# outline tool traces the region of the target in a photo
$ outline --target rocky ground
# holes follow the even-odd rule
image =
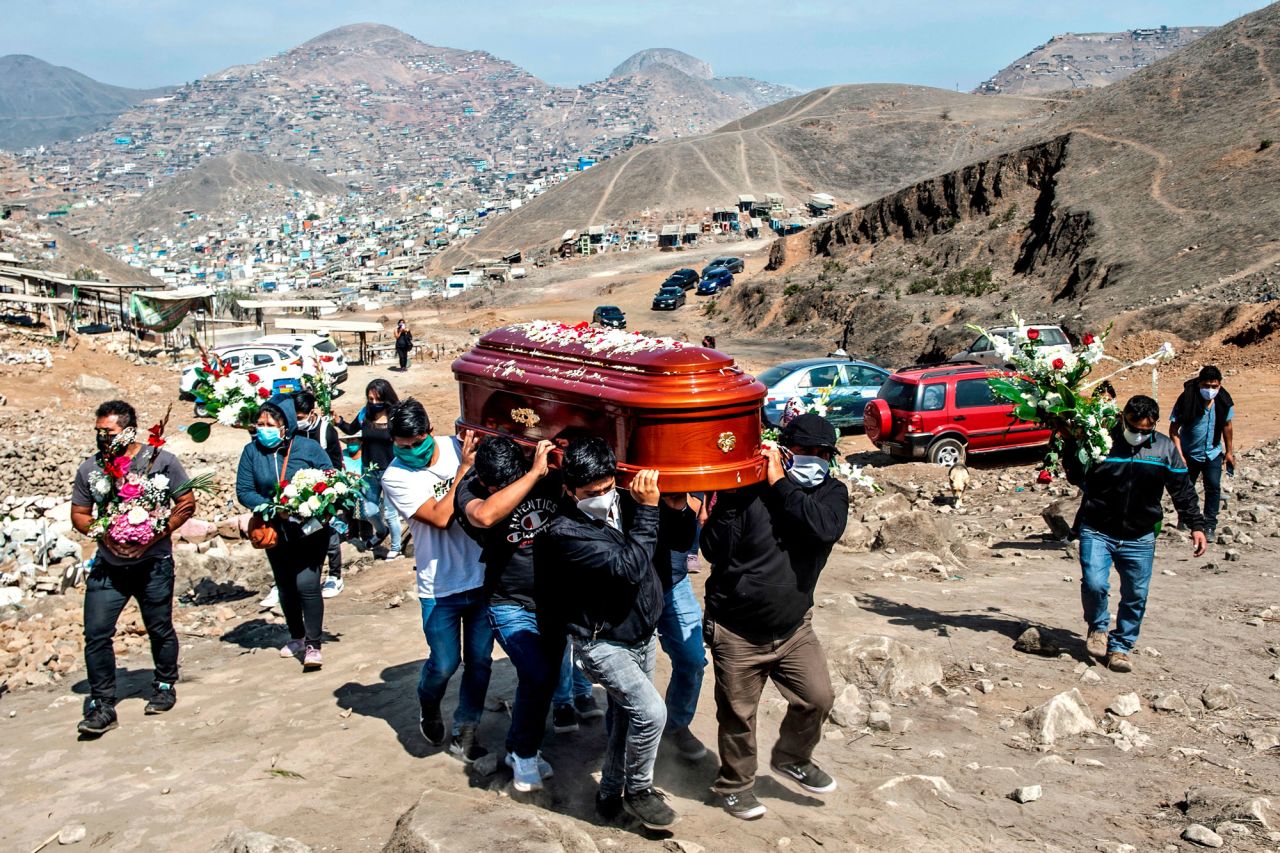
[[[178,608],[184,644],[180,705],[164,718],[141,715],[150,661],[136,620],[127,614],[121,633],[122,728],[95,742],[77,742],[74,730],[86,686],[77,660],[51,684],[28,685],[0,699],[1,757],[10,770],[0,784],[0,840],[9,849],[29,849],[67,825],[83,825],[89,844],[107,849],[209,849],[238,827],[295,839],[315,850],[491,850],[506,845],[528,850],[872,850],[913,848],[959,850],[1193,849],[1183,833],[1239,850],[1280,849],[1280,822],[1265,798],[1278,787],[1280,657],[1274,535],[1276,447],[1244,456],[1221,531],[1233,540],[1194,560],[1184,533],[1164,534],[1135,673],[1121,676],[1088,664],[1081,652],[1077,565],[1040,513],[1062,497],[1055,487],[1033,486],[1030,465],[974,469],[974,485],[956,510],[938,469],[916,464],[874,469],[885,493],[855,497],[851,530],[822,578],[815,617],[841,697],[816,756],[842,784],[823,804],[762,773],[757,790],[771,810],[761,821],[739,824],[707,803],[716,760],[689,765],[663,752],[656,778],[684,817],[669,839],[596,820],[591,802],[603,739],[599,725],[549,738],[546,755],[558,771],[544,793],[513,794],[508,772],[474,773],[420,741],[412,688],[424,653],[407,560],[367,567],[328,608],[325,670],[306,677],[272,651],[284,637],[278,618],[255,609],[266,575],[237,578],[256,593]],[[13,656],[26,641],[78,647],[76,633],[39,624],[75,625],[76,609],[66,604],[3,627],[0,646]],[[483,730],[485,743],[500,745],[515,684],[510,665],[498,660]],[[762,706],[762,747],[771,744],[785,703],[771,687]],[[711,680],[707,678],[694,731],[714,745]],[[1033,651],[1025,651],[1029,627],[1039,636]]]
[[[546,754],[557,770],[546,791],[532,797],[512,793],[508,772],[488,766],[474,773],[420,741],[412,688],[425,653],[408,560],[375,563],[349,550],[348,590],[327,605],[326,668],[308,677],[273,652],[284,636],[279,614],[258,612],[256,601],[271,582],[262,556],[243,545],[229,480],[245,435],[222,428],[198,447],[181,433],[190,413],[175,403],[170,445],[194,471],[220,471],[220,485],[178,545],[178,622],[184,647],[179,706],[167,717],[143,717],[151,666],[145,635],[132,606],[120,622],[121,728],[98,741],[78,742],[74,732],[86,691],[75,568],[92,547],[64,529],[71,472],[92,447],[91,411],[99,400],[126,394],[151,424],[173,403],[177,372],[164,353],[134,353],[119,340],[82,338],[70,347],[51,347],[27,333],[0,334],[1,587],[20,591],[19,603],[0,616],[0,848],[31,851],[57,835],[105,850],[766,850],[1190,850],[1200,842],[1240,850],[1280,850],[1280,821],[1265,798],[1278,789],[1280,658],[1275,519],[1280,511],[1280,410],[1273,362],[1235,352],[1227,378],[1237,398],[1240,472],[1230,481],[1218,546],[1194,560],[1185,535],[1169,529],[1162,537],[1147,621],[1131,676],[1103,671],[1082,656],[1077,562],[1054,532],[1073,511],[1069,486],[1034,484],[1035,453],[971,460],[973,483],[957,508],[941,468],[889,462],[860,435],[841,439],[846,456],[869,468],[883,492],[855,494],[849,529],[820,583],[815,617],[841,697],[816,755],[842,786],[822,804],[763,773],[756,788],[771,812],[760,821],[742,825],[708,803],[715,758],[690,766],[663,750],[656,779],[684,817],[669,838],[597,820],[591,807],[604,736],[598,725],[548,739]],[[446,425],[458,401],[448,361],[477,329],[540,316],[576,322],[602,301],[624,305],[636,327],[696,338],[705,329],[698,308],[660,315],[646,310],[661,270],[584,270],[579,278],[411,316],[417,338],[442,348],[404,374],[356,366],[337,411],[353,416],[365,381],[384,374]],[[786,358],[823,353],[822,342],[746,340],[716,327],[723,347],[753,371]],[[515,675],[499,651],[482,735],[491,748],[502,742]],[[1184,374],[1206,356],[1192,351],[1161,372],[1158,395],[1168,408]],[[771,745],[785,703],[771,687],[762,706],[761,753]],[[714,746],[712,683],[708,674],[694,731]],[[1122,395],[1150,390],[1147,373],[1119,382]],[[1137,338],[1115,344],[1143,354],[1159,343]],[[684,255],[671,265],[700,265]]]

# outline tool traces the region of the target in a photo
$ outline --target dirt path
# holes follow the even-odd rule
[[[1134,140],[1110,136],[1084,127],[1076,127],[1071,130],[1101,141],[1128,146],[1149,156],[1157,161],[1152,174],[1151,186],[1149,192],[1153,200],[1173,214],[1182,217],[1197,213],[1203,214],[1209,212],[1180,206],[1169,200],[1164,194],[1162,184],[1169,170],[1170,162],[1167,155],[1148,145]]]
[[[823,805],[762,773],[757,789],[771,813],[745,825],[703,802],[717,764],[712,756],[692,767],[663,752],[656,777],[683,817],[674,835],[716,851],[777,849],[783,837],[794,850],[1078,850],[1111,839],[1147,849],[1175,841],[1184,823],[1163,804],[1177,801],[1192,782],[1274,792],[1280,779],[1274,760],[1213,733],[1207,716],[1157,716],[1148,710],[1131,719],[1154,739],[1150,747],[1123,753],[1100,737],[1042,752],[1030,747],[1004,722],[1077,684],[1097,715],[1116,693],[1176,688],[1191,699],[1207,684],[1230,681],[1242,695],[1242,706],[1222,717],[1231,726],[1274,719],[1273,688],[1266,680],[1277,664],[1263,652],[1277,629],[1243,624],[1258,602],[1274,601],[1271,551],[1216,574],[1172,544],[1162,546],[1142,645],[1162,656],[1141,656],[1134,675],[1105,674],[1099,685],[1080,684],[1073,659],[1027,657],[1010,648],[1024,624],[1043,625],[1069,639],[1080,625],[1075,563],[1029,539],[1010,535],[997,549],[1003,559],[976,559],[945,581],[904,573],[882,576],[889,557],[838,553],[822,578],[815,621],[830,655],[859,636],[888,635],[941,658],[953,696],[892,704],[896,734],[830,727],[816,755],[842,785]],[[74,732],[85,683],[6,696],[0,706],[0,757],[7,771],[0,782],[0,847],[25,851],[69,821],[84,822],[92,848],[108,850],[203,850],[237,824],[302,840],[329,851],[379,851],[397,818],[427,788],[458,795],[475,810],[476,838],[484,838],[484,813],[498,795],[577,819],[602,850],[659,851],[661,843],[625,828],[598,825],[591,804],[604,737],[598,724],[548,739],[545,754],[557,772],[542,795],[511,795],[507,777],[471,778],[456,761],[427,747],[417,733],[414,687],[424,648],[413,598],[388,606],[410,588],[410,572],[403,561],[361,573],[327,609],[326,667],[309,676],[275,654],[281,630],[262,621],[248,599],[219,639],[185,640],[179,706],[165,717],[144,718],[139,697],[121,702],[121,728],[96,742],[77,742]],[[766,754],[780,722],[781,698],[769,687],[762,708],[761,747]],[[693,731],[713,746],[712,679],[707,675]],[[513,696],[513,670],[498,659],[490,692],[491,709]],[[139,696],[149,679],[145,657],[123,661],[125,690]],[[1025,784],[1042,784],[1046,798],[1033,806],[1016,806],[1004,794]],[[493,748],[500,744],[508,717],[493,711],[483,720],[482,737]],[[892,779],[917,774],[942,778],[952,791],[939,795],[918,779],[882,789]],[[982,677],[1001,685],[987,696],[973,688]],[[668,678],[666,657],[660,656],[659,685]],[[1034,513],[1044,501],[1034,495],[1024,508]],[[1175,746],[1206,750],[1182,755]]]

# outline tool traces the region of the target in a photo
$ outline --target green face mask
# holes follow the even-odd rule
[[[411,470],[420,470],[425,468],[430,464],[434,454],[435,446],[434,438],[428,435],[417,447],[405,447],[398,445],[394,446],[394,456],[403,465]]]

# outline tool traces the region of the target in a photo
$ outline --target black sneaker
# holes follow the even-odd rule
[[[91,700],[82,721],[78,724],[77,729],[81,735],[101,736],[107,732],[118,727],[117,715],[114,706],[110,703],[99,700]]]
[[[595,800],[595,808],[598,815],[606,820],[612,821],[617,819],[621,814],[623,810],[623,798],[620,794],[610,795],[604,795],[597,793]]]
[[[553,708],[552,718],[553,720],[553,730],[557,733],[564,733],[577,731],[579,728],[578,718],[573,705],[560,705]]]
[[[759,818],[767,812],[767,808],[756,798],[752,790],[748,790],[736,793],[721,795],[722,808],[730,815],[743,820],[751,820]]]
[[[676,812],[666,804],[664,795],[651,787],[638,792],[625,794],[623,798],[623,807],[626,812],[638,820],[646,827],[653,830],[664,830],[675,824],[679,818]]]
[[[597,703],[593,695],[574,696],[573,703],[574,709],[578,717],[583,720],[589,720],[601,718],[605,715],[605,711]]]
[[[176,703],[176,691],[173,684],[155,681],[153,693],[145,708],[145,715],[155,715],[164,713],[172,709]]]
[[[811,761],[780,764],[772,763],[771,768],[773,772],[797,784],[805,790],[814,793],[828,793],[834,791],[837,787],[836,781]]]
[[[420,718],[419,725],[421,733],[430,745],[438,747],[444,743],[445,737],[445,728],[438,703],[430,704],[420,702]]]
[[[1206,528],[1204,532],[1206,540],[1209,544],[1214,544],[1216,541],[1216,530],[1213,528]]]
[[[476,743],[476,725],[464,725],[460,727],[459,732],[451,737],[447,750],[449,754],[469,765],[488,754],[488,750]]]

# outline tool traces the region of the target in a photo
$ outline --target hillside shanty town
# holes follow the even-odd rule
[[[1280,144],[1280,5],[1244,0],[997,10],[927,0],[910,8],[713,9],[669,3],[533,10],[506,0],[480,10],[383,2],[268,7],[232,0],[218,5],[44,4],[0,28],[0,730],[0,848],[19,851],[744,853],[758,851],[1280,851]]]

